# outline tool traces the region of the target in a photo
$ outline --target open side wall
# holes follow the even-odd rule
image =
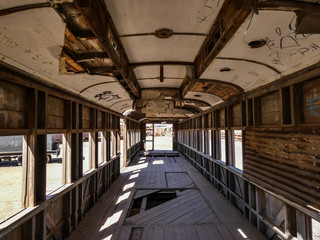
[[[97,203],[98,199],[110,186],[120,173],[120,115],[99,106],[62,90],[42,84],[29,76],[11,69],[1,66],[0,71],[0,136],[6,136],[23,135],[23,153],[22,166],[23,170],[22,191],[22,211],[13,216],[0,225],[0,239],[64,239],[75,229],[89,209]],[[63,154],[62,159],[63,163],[62,186],[52,193],[46,194],[46,143],[48,134],[58,134],[62,135]],[[140,150],[140,125],[137,121],[126,119],[128,133],[126,163]],[[83,172],[83,138],[88,138],[89,149],[89,171]]]
[[[236,101],[223,104],[204,114],[180,123],[178,127],[178,140],[179,150],[202,174],[262,232],[270,239],[277,239],[281,238],[290,239],[312,239],[312,230],[314,221],[320,221],[320,193],[319,189],[320,183],[319,175],[320,171],[320,74],[314,68],[297,75],[247,94]],[[242,143],[242,151],[238,152],[234,145],[240,142],[236,133],[242,131],[241,139]]]

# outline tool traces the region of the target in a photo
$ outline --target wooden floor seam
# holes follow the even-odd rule
[[[88,213],[83,221],[68,239],[73,240],[83,240],[87,239],[98,240],[106,239],[113,240],[185,240],[226,239],[234,240],[255,239],[267,239],[245,219],[243,215],[232,205],[183,157],[157,155],[156,158],[150,154],[137,156],[131,164],[123,170],[120,176],[106,193],[102,195],[98,202]],[[146,204],[152,194],[158,193],[162,190],[176,193],[176,197],[149,209],[142,208],[138,214],[128,217],[128,213],[134,199]]]

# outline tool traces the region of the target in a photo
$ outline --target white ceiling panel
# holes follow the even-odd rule
[[[124,94],[123,90],[118,87],[119,84],[115,82],[116,83],[108,83],[96,85],[89,88],[82,92],[81,95],[87,98],[92,99],[102,105],[104,105],[108,107],[112,106],[116,103],[121,102],[125,100],[129,100],[130,98],[129,94],[125,92]]]
[[[164,75],[165,77],[169,77],[184,78],[186,75],[186,66],[176,66],[178,65],[173,66],[167,65],[168,66],[164,66]]]
[[[176,32],[208,33],[224,1],[216,0],[153,0],[105,0],[105,2],[114,22],[119,34],[118,35],[144,33],[152,33],[161,28],[169,28]]]
[[[196,100],[203,101],[210,104],[212,106],[216,105],[222,102],[223,102],[223,100],[217,96],[210,94],[206,93],[196,92],[189,91],[184,98],[185,99],[192,99]]]
[[[294,12],[271,11],[259,11],[259,15],[250,16],[219,55],[219,57],[229,57],[249,59],[261,62],[271,66],[281,71],[282,76],[299,70],[310,65],[320,61],[320,34],[304,34],[294,34],[296,21],[296,17]],[[261,39],[266,40],[266,45],[260,48],[251,48],[247,45],[252,41],[259,40]]]
[[[138,67],[134,69],[134,72],[137,78],[137,79],[146,78],[155,78],[160,76],[160,67],[159,65],[156,65],[152,66],[144,66]]]
[[[160,82],[160,80],[158,79],[148,79],[144,80],[140,80],[138,81],[141,88],[178,88],[181,86],[183,79],[164,79],[164,82]]]
[[[141,62],[156,61],[177,61],[192,62],[196,56],[205,38],[206,37],[200,36],[188,36],[174,35],[167,39],[160,39],[153,36],[141,36],[120,38],[123,44],[126,52],[131,63]]]
[[[220,59],[216,59],[206,70],[201,76],[201,79],[211,79],[223,81],[235,84],[242,88],[246,91],[266,84],[280,77],[280,75],[270,68],[263,65],[250,62],[242,61],[228,60]],[[230,69],[230,71],[226,71],[225,69]]]

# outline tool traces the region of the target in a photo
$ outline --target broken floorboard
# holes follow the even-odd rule
[[[267,239],[246,220],[238,210],[225,199],[187,160],[182,157],[158,156],[148,156],[140,155],[133,161],[131,165],[125,168],[121,175],[104,195],[99,199],[99,203],[90,211],[76,230],[70,235],[69,240],[91,239],[96,240],[104,239],[115,240],[178,240],[229,239],[233,240],[238,239]]]

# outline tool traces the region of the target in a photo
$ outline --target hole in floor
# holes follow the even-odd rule
[[[142,227],[133,227],[131,230],[129,240],[141,240],[143,235],[144,228]]]
[[[161,190],[156,192],[133,200],[132,204],[127,217],[130,217],[138,214],[142,211],[148,210],[171,200],[177,197],[176,190]]]

